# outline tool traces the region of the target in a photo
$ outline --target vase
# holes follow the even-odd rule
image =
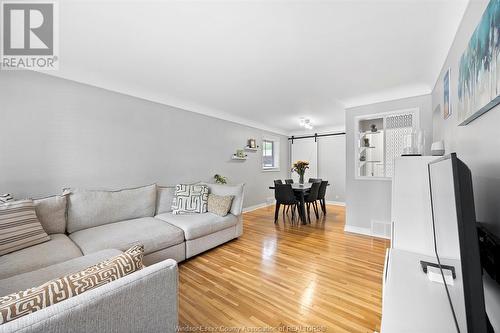
[[[299,177],[299,182],[300,184],[304,184],[304,174],[300,174]]]

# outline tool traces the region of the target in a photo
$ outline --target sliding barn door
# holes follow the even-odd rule
[[[309,178],[317,178],[318,164],[317,158],[318,156],[318,149],[317,142],[315,142],[314,138],[309,138],[305,139],[299,139],[293,140],[293,143],[291,143],[291,164],[298,160],[304,160],[310,163],[309,168],[306,172],[304,178],[306,183]],[[294,182],[298,182],[299,178],[298,173],[292,172],[292,178]]]

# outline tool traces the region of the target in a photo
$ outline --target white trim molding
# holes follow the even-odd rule
[[[386,237],[379,235],[374,235],[372,232],[371,228],[366,228],[348,225],[346,224],[344,228],[344,232],[354,233],[372,237],[376,238],[389,239],[390,239],[390,237]]]
[[[346,203],[345,202],[337,201],[326,201],[326,204],[332,205],[341,206],[345,207],[346,205]]]
[[[258,209],[267,207],[275,205],[275,201],[274,199],[271,201],[268,200],[268,202],[262,203],[255,205],[250,206],[243,208],[242,212],[245,213],[253,211]],[[333,205],[345,207],[345,202],[335,201],[326,201],[326,204],[329,205]]]
[[[274,201],[273,203],[263,203],[255,205],[250,206],[243,208],[242,212],[245,213],[257,210],[258,209],[268,207],[274,205]]]
[[[116,88],[116,84],[111,83],[105,84],[101,84],[91,80],[74,79],[60,73],[51,73],[34,70],[39,73],[89,86],[128,96],[150,102],[163,105],[163,106],[175,108],[183,111],[195,113],[241,125],[280,135],[286,136],[288,132],[281,128],[270,126],[260,121],[254,121],[217,109],[203,106],[199,104],[190,102],[186,100],[176,98],[169,96],[165,96],[161,94],[153,93],[138,92],[125,87]]]

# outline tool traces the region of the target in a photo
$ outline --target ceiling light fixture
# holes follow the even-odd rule
[[[300,118],[299,121],[299,125],[304,128],[309,130],[313,128],[312,121],[308,118]]]

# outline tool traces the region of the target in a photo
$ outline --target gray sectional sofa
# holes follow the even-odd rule
[[[211,213],[182,215],[173,215],[170,209],[176,187],[163,187],[155,185],[117,191],[105,191],[74,189],[66,190],[64,194],[35,201],[37,215],[42,225],[50,237],[50,241],[14,252],[0,257],[0,296],[38,285],[57,277],[83,269],[122,252],[137,243],[143,244],[145,252],[144,261],[146,268],[108,284],[0,326],[0,332],[174,332],[177,325],[177,263],[240,236],[243,232],[242,221],[243,185],[229,185],[207,184],[210,193],[234,196],[229,214],[223,217]]]

